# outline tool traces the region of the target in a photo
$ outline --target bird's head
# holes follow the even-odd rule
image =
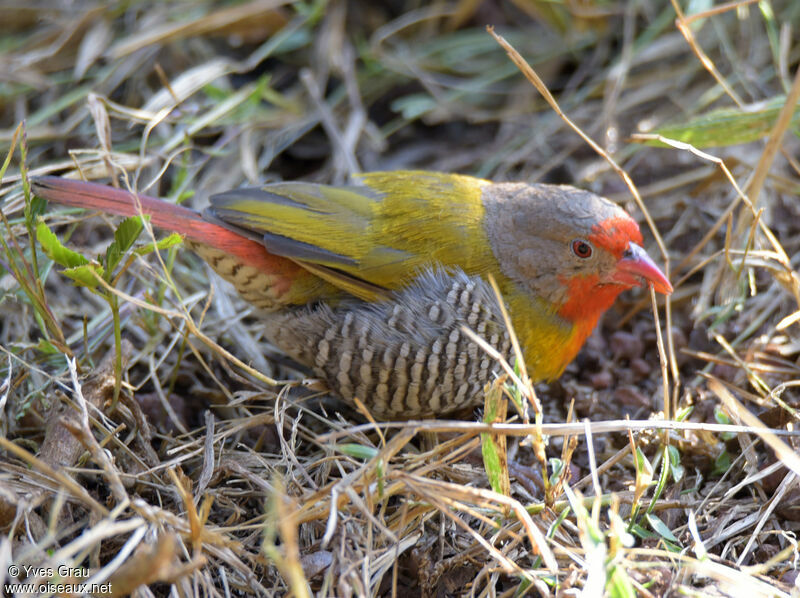
[[[609,201],[589,192],[566,186],[515,184],[495,184],[484,191],[488,233],[493,250],[505,275],[537,298],[543,300],[551,311],[570,321],[581,322],[593,327],[599,317],[614,301],[621,292],[632,287],[652,284],[657,292],[668,294],[672,292],[671,284],[642,247],[643,241],[638,225],[623,209]]]

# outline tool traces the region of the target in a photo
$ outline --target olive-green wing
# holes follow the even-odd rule
[[[458,266],[470,273],[480,274],[491,268],[491,251],[483,229],[482,180],[457,175],[412,171],[360,174],[358,186],[333,186],[293,182],[272,184],[257,188],[240,189],[212,196],[208,213],[217,220],[260,239],[271,253],[295,260],[328,281],[357,296],[367,299],[379,296],[379,289],[395,289],[403,286],[423,269],[432,265]]]

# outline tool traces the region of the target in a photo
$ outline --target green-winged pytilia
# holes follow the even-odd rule
[[[268,338],[295,360],[311,368],[345,402],[358,397],[379,420],[442,416],[483,402],[483,389],[498,367],[461,329],[465,324],[505,355],[512,353],[498,305],[485,276],[492,274],[497,281],[521,345],[528,371],[533,381],[556,379],[576,355],[600,318],[623,290],[649,282],[659,292],[669,294],[673,287],[644,250],[639,226],[622,208],[594,194],[568,186],[518,183],[497,183],[462,175],[417,171],[362,173],[353,185],[339,187],[292,181],[239,189],[211,196],[211,205],[202,214],[182,206],[96,184],[51,177],[33,179],[34,194],[57,203],[126,216],[149,213],[152,225],[182,234],[188,245],[249,302],[271,313],[263,314]]]

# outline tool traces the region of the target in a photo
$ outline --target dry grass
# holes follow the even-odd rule
[[[60,564],[120,595],[224,595],[430,596],[605,595],[797,596],[798,440],[800,325],[800,150],[796,106],[800,5],[791,1],[735,2],[689,16],[686,2],[556,3],[528,0],[443,3],[289,2],[258,0],[229,6],[202,2],[74,2],[0,6],[2,167],[0,281],[0,517],[0,564],[7,583],[12,564],[40,568],[17,578],[68,583]],[[647,294],[627,293],[561,380],[537,389],[547,424],[451,422],[370,423],[313,388],[268,382],[303,377],[260,336],[259,316],[189,253],[173,248],[118,263],[112,287],[75,288],[32,241],[39,213],[67,244],[90,257],[105,255],[115,223],[31,201],[21,181],[25,174],[79,174],[202,206],[208,194],[250,182],[292,178],[339,183],[356,171],[403,167],[465,172],[495,179],[576,183],[619,201],[649,229],[651,255],[661,249],[677,291],[653,316]],[[503,36],[538,91],[483,27],[488,23]],[[484,467],[480,445],[505,446],[508,458]]]

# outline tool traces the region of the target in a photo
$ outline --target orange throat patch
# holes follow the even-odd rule
[[[588,276],[586,277],[575,277],[564,282],[568,288],[568,299],[557,312],[559,316],[573,324],[573,332],[564,349],[564,356],[567,360],[564,367],[575,357],[596,326],[600,317],[611,307],[621,292],[625,290],[624,286],[613,284],[598,284],[598,276]]]
[[[514,329],[522,346],[529,375],[534,382],[553,380],[561,375],[566,367],[575,357],[594,328],[600,316],[612,303],[622,288],[615,285],[610,285],[614,292],[597,293],[597,287],[588,295],[593,302],[580,301],[574,293],[570,294],[571,299],[559,309],[541,300],[536,300],[521,292],[516,292],[506,295]]]

